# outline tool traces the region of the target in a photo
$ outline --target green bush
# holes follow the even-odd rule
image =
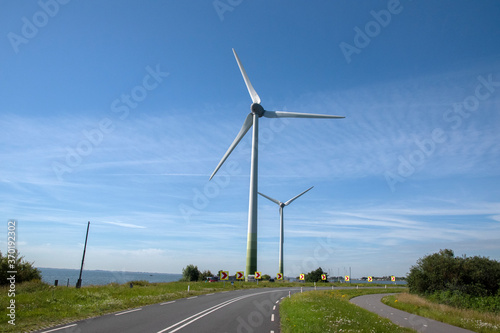
[[[208,277],[209,278],[210,278],[214,276],[210,270],[205,270],[202,272],[201,273],[199,277],[199,281],[206,281]]]
[[[201,275],[201,272],[196,268],[198,267],[191,264],[184,268],[182,272],[183,276],[181,280],[182,281],[187,282],[194,281],[198,281]]]
[[[306,274],[305,277],[305,282],[320,282],[322,281],[321,276],[322,274],[326,274],[327,273],[323,271],[321,267],[319,267],[319,268]]]
[[[429,295],[441,292],[447,292],[447,299],[453,299],[453,297],[461,299],[468,295],[478,297],[495,296],[499,293],[500,287],[500,262],[488,258],[475,256],[476,257],[455,257],[452,250],[446,249],[424,257],[418,260],[416,265],[411,267],[410,272],[407,277],[407,281],[410,292],[422,295]]]
[[[25,261],[23,256],[19,256],[19,253],[17,252],[9,257],[9,255],[3,256],[0,250],[0,285],[6,285],[10,283],[10,281],[6,279],[12,274],[6,273],[9,271],[17,271],[15,278],[17,283],[25,282],[33,280],[41,280],[41,272],[37,268],[33,267],[33,263]]]
[[[431,301],[456,307],[463,308],[471,309],[483,312],[487,312],[500,313],[500,295],[492,296],[475,296],[461,292],[457,290],[451,291],[447,290],[445,291],[437,291],[427,297]]]

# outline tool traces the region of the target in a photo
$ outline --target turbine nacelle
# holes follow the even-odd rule
[[[259,115],[257,116],[262,117],[264,115],[265,111],[263,107],[258,103],[252,103],[251,106],[251,112],[254,114]]]

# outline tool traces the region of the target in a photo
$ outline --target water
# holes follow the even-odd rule
[[[98,270],[84,270],[82,274],[82,286],[95,285],[105,285],[111,283],[116,283],[121,284],[136,280],[145,280],[152,283],[161,282],[171,282],[178,281],[182,278],[182,274],[153,273],[141,272],[110,271]],[[54,286],[55,280],[58,280],[58,286],[66,286],[69,278],[69,286],[75,286],[79,276],[79,270],[74,269],[37,268],[42,272],[42,281]]]

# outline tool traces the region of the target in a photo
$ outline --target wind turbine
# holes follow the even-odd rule
[[[315,186],[313,186],[298,195],[289,200],[284,203],[280,201],[265,195],[259,192],[257,193],[278,205],[279,205],[280,219],[280,238],[279,261],[279,273],[283,274],[284,273],[283,266],[283,254],[284,232],[284,216],[283,211],[285,206],[287,206],[293,202],[295,200],[313,188]]]
[[[234,149],[253,125],[253,131],[251,157],[249,201],[248,227],[247,246],[246,279],[257,270],[257,190],[258,158],[258,128],[259,118],[263,116],[269,118],[281,118],[285,117],[296,118],[345,118],[341,116],[300,113],[280,111],[266,111],[261,105],[261,100],[251,83],[245,70],[234,48],[233,52],[249,93],[252,100],[251,111],[247,116],[239,132],[210,177],[210,181]]]

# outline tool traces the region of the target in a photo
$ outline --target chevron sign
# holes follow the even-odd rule
[[[229,271],[221,271],[220,275],[220,279],[223,280],[228,280],[229,275],[228,272]]]

